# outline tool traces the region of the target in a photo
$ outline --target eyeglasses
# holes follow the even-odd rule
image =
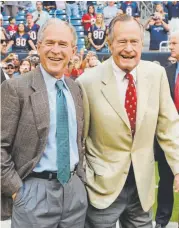
[[[7,45],[8,40],[5,40],[1,39],[1,44],[3,44],[5,42]]]
[[[16,69],[13,67],[7,67],[7,69]]]

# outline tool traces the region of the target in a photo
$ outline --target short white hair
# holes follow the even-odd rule
[[[46,21],[40,28],[38,32],[38,38],[37,36],[38,42],[41,42],[43,40],[44,36],[44,32],[47,28],[48,26],[53,25],[57,25],[57,23],[59,27],[63,25],[67,26],[70,30],[73,36],[73,41],[72,45],[75,46],[77,45],[77,36],[75,28],[70,24],[67,22],[57,18],[51,18],[47,20]]]

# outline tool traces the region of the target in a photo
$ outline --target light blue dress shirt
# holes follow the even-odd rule
[[[177,66],[175,78],[175,82],[176,84],[177,77],[179,73],[179,62],[177,62]]]
[[[50,116],[50,125],[48,138],[46,147],[42,157],[40,161],[34,169],[33,171],[35,172],[50,171],[56,172],[57,170],[57,166],[56,162],[57,158],[56,137],[56,99],[57,89],[55,85],[57,79],[48,74],[40,64],[40,68],[46,84],[49,102]],[[68,88],[63,77],[60,79],[63,80],[65,86],[64,91],[65,97],[67,102],[68,112],[69,135],[70,151],[70,168],[72,172],[78,163],[79,162],[79,158],[77,142],[77,130],[76,111],[73,99],[69,89]]]

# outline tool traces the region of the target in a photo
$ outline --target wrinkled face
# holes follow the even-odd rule
[[[25,28],[23,24],[19,24],[18,27],[18,31],[20,32],[24,32]]]
[[[171,55],[172,57],[177,59],[178,62],[179,60],[179,33],[176,34],[171,36],[170,41],[170,42],[169,46],[171,51]]]
[[[36,2],[36,7],[38,11],[41,11],[43,7],[41,2]]]
[[[92,67],[97,66],[98,62],[97,58],[95,57],[97,56],[91,56],[89,59],[89,66]]]
[[[40,56],[40,61],[42,65],[47,72],[54,77],[59,78],[61,78],[70,60],[76,51],[76,46],[73,46],[73,35],[70,30],[66,25],[62,24],[61,25],[57,24],[58,25],[49,25],[45,30],[43,36],[43,41],[39,42],[37,47],[39,56]]]
[[[113,58],[117,66],[122,70],[126,72],[130,72],[131,71],[137,66],[139,62],[141,57],[142,47],[142,36],[140,28],[138,24],[134,21],[129,21],[125,22],[118,22],[114,25],[113,36],[113,42],[109,41],[109,46],[112,53]]]

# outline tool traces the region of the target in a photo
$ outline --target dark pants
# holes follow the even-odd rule
[[[164,153],[160,147],[156,142],[156,148],[155,146],[156,151],[156,155],[158,163],[158,167],[159,175],[160,179],[158,187],[158,193],[157,202],[158,204],[156,216],[156,223],[163,225],[161,226],[166,226],[168,223],[171,217],[173,208],[174,199],[173,188],[174,176],[166,160]]]
[[[26,179],[18,192],[16,197],[13,203],[12,224],[11,228],[77,228],[84,228],[87,206],[87,196],[85,188],[79,177],[75,173],[71,178],[68,183],[62,186],[57,179],[50,180],[31,177]]]
[[[137,189],[134,178],[132,173],[132,175],[128,176],[127,180],[121,192],[118,197],[108,208],[104,209],[98,209],[94,207],[91,205],[89,205],[86,219],[85,228],[116,228],[116,223],[119,219],[120,223],[120,227],[123,228],[134,228],[138,227],[143,228],[152,228],[152,210],[145,212],[142,209],[138,194]],[[133,172],[132,170],[131,168],[131,172]]]

